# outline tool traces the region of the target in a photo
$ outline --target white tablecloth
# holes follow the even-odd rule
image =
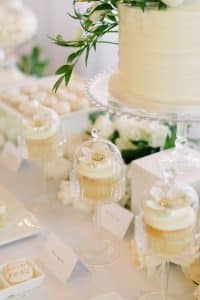
[[[38,256],[44,245],[47,237],[50,232],[54,232],[71,247],[77,246],[78,242],[86,239],[86,235],[89,237],[92,229],[91,217],[67,207],[63,208],[63,206],[55,199],[47,203],[40,201],[39,196],[41,189],[41,179],[36,169],[25,164],[17,174],[11,173],[1,168],[0,175],[0,184],[4,185],[7,189],[14,193],[18,199],[22,201],[28,207],[34,203],[35,208],[34,211],[44,227],[44,233],[40,236],[28,239],[0,248],[0,263],[5,263],[9,261],[23,257]],[[100,294],[114,291],[120,294],[126,300],[133,300],[143,293],[152,289],[159,281],[153,283],[148,279],[143,271],[139,271],[134,268],[131,261],[131,257],[129,249],[129,236],[122,242],[120,242],[120,258],[114,263],[104,267],[92,268],[87,272],[79,268],[74,273],[72,277],[65,285],[60,283],[50,274],[45,270],[46,275],[44,284],[39,288],[25,294],[22,298],[26,300],[87,300]],[[193,300],[192,293],[194,285],[185,279],[178,267],[172,266],[170,274],[170,290],[181,300]]]

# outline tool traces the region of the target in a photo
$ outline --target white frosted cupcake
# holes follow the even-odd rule
[[[195,191],[189,186],[178,184],[173,184],[165,194],[160,188],[152,188],[152,199],[145,202],[144,207],[144,220],[148,243],[148,247],[155,253],[163,255],[176,255],[181,253],[191,246],[194,239],[194,231],[196,223],[198,202],[198,197]]]
[[[57,152],[59,140],[60,119],[57,114],[53,110],[49,109],[39,106],[37,111],[34,115],[32,119],[24,119],[22,128],[23,132],[23,135],[25,142],[27,153],[27,158],[31,160],[48,160],[53,159],[57,157]]]
[[[7,208],[6,204],[2,201],[0,201],[0,228],[4,226],[6,222],[7,218]]]
[[[78,154],[76,166],[76,172],[78,179],[80,187],[81,193],[84,197],[90,200],[94,200],[107,201],[111,200],[120,184],[120,179],[123,180],[123,167],[121,158],[118,152],[113,151],[114,147],[111,143],[102,140],[97,142],[91,141],[84,143],[79,150],[77,154]]]

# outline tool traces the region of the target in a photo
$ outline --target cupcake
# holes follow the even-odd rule
[[[123,165],[121,157],[119,152],[117,148],[111,143],[107,141],[101,140],[93,140],[84,143],[79,149],[75,156],[77,160],[75,164],[75,170],[79,184],[80,188],[80,192],[83,197],[90,200],[103,201],[107,201],[112,200],[116,195],[116,191],[118,191],[121,186],[120,181],[123,181]],[[119,198],[121,195],[118,195]]]
[[[57,156],[59,140],[59,135],[60,121],[58,116],[53,110],[42,107],[43,106],[38,106],[38,110],[31,119],[24,119],[22,127],[23,134],[26,150],[28,160],[50,160],[56,158]]]
[[[7,207],[5,203],[1,201],[0,202],[0,228],[4,226],[6,222],[7,216]]]
[[[18,262],[9,264],[4,267],[3,270],[3,275],[6,280],[10,285],[15,285],[29,280],[34,277],[34,272],[32,267],[31,264],[25,261],[21,261],[23,262]]]
[[[198,197],[193,188],[185,185],[177,184],[173,184],[166,193],[162,190],[158,188],[153,188],[151,193],[152,195],[152,199],[146,201],[144,205],[144,213],[143,217],[147,239],[148,244],[148,248],[157,254],[164,255],[178,255],[190,248],[194,240],[194,232],[196,224],[198,201]]]

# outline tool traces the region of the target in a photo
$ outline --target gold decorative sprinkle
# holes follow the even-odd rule
[[[165,208],[169,207],[169,203],[168,203],[167,199],[162,199],[160,201],[160,205],[163,207],[167,207]]]
[[[104,154],[100,153],[93,153],[92,158],[93,161],[100,161],[104,160],[105,156]]]

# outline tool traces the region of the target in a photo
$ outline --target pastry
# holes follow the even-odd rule
[[[26,147],[27,157],[30,160],[50,160],[56,158],[58,154],[59,134],[60,124],[60,120],[58,116],[54,111],[47,108],[41,107],[43,106],[38,106],[38,110],[32,119],[24,119],[22,126],[23,135]]]
[[[116,158],[116,154],[109,148],[110,144],[99,142],[95,142],[90,145],[90,143],[86,142],[83,147],[81,151],[81,155],[78,159],[76,170],[81,192],[81,195],[90,200],[104,201],[111,200],[117,188],[120,184],[120,178],[122,181],[122,165],[121,160]]]
[[[31,264],[25,261],[21,262],[12,263],[7,265],[3,268],[3,275],[6,280],[9,284],[14,285],[24,282],[33,278],[34,274],[33,268],[32,268]]]
[[[192,188],[187,186],[187,190],[180,186],[173,185],[165,195],[161,191],[157,193],[157,197],[152,197],[152,199],[145,201],[144,208],[144,213],[143,217],[147,239],[149,248],[157,254],[166,255],[177,255],[187,250],[192,245],[194,238],[194,230],[196,225],[196,221],[198,202],[198,197],[196,193]]]

